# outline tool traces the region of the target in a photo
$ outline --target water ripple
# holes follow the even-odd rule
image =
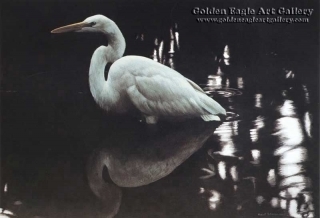
[[[242,95],[242,91],[238,90],[239,89],[229,88],[222,88],[211,90],[210,91],[210,87],[205,87],[204,89],[205,93],[211,97],[221,97],[228,98],[230,97]]]
[[[232,121],[239,120],[239,114],[229,111],[230,112],[225,113],[227,114],[226,119],[226,121]]]

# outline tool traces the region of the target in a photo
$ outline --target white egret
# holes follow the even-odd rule
[[[218,103],[206,95],[202,89],[192,81],[186,78],[176,71],[166,66],[144,57],[138,56],[128,56],[122,57],[124,53],[126,44],[123,36],[117,25],[110,19],[102,15],[95,15],[85,19],[83,22],[72,24],[55,29],[50,33],[77,32],[100,32],[106,35],[108,42],[108,46],[101,46],[96,49],[92,57],[89,72],[89,80],[90,90],[96,103],[104,110],[122,113],[133,111],[138,111],[145,116],[147,123],[156,123],[159,118],[182,118],[201,117],[204,121],[220,120],[219,115],[226,115],[225,109]],[[105,80],[104,73],[105,67],[108,62],[113,63],[109,71],[107,81]]]

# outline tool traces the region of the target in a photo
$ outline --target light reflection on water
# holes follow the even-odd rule
[[[264,126],[265,128],[264,117],[260,116],[256,116],[258,117],[253,121],[253,127],[254,128],[250,129],[250,136],[252,143],[254,143],[258,142],[259,137],[259,133],[260,129],[262,129]]]
[[[230,58],[231,58],[230,54],[230,50],[228,45],[226,45],[223,52],[223,61],[226,66],[230,65]]]
[[[255,107],[260,108],[262,108],[262,101],[263,95],[259,93],[257,94],[255,94]]]
[[[262,157],[264,159],[266,148],[261,149],[261,146],[270,146],[274,150],[273,154],[277,163],[277,167],[264,170],[266,176],[258,177],[257,183],[261,182],[264,177],[267,181],[270,189],[275,189],[273,196],[262,196],[264,195],[257,196],[256,200],[258,204],[268,205],[272,208],[276,209],[282,208],[284,216],[297,217],[314,217],[314,209],[312,201],[312,185],[311,180],[308,176],[307,164],[308,164],[308,144],[305,139],[306,136],[311,137],[311,121],[310,114],[307,110],[303,116],[299,115],[296,103],[300,99],[294,98],[288,98],[287,95],[282,95],[283,100],[277,105],[274,104],[275,100],[264,99],[264,92],[254,94],[253,103],[254,107],[260,109],[260,114],[256,115],[254,119],[250,120],[243,120],[247,117],[240,117],[240,120],[232,121],[226,120],[214,133],[216,141],[221,146],[217,151],[213,152],[212,158],[218,162],[217,167],[218,174],[223,181],[228,178],[228,170],[230,170],[230,181],[234,182],[238,181],[235,176],[235,164],[227,169],[226,159],[216,155],[228,157],[233,156],[240,158],[246,153],[241,144],[241,140],[236,140],[239,133],[238,127],[241,122],[246,122],[248,127],[241,125],[242,128],[246,128],[249,133],[251,142],[243,146],[254,147],[251,151],[251,158],[242,160],[262,168],[271,167],[260,161]],[[220,99],[227,98],[229,103],[235,103],[238,94],[241,99],[242,92],[232,87],[224,88],[227,80],[228,75],[222,71],[214,75],[210,75],[204,89],[209,96]],[[229,59],[231,58],[229,47],[225,46],[223,54],[224,59],[224,69],[230,65]],[[236,77],[236,88],[246,90],[244,77]],[[302,85],[306,103],[309,104],[309,94],[306,85]],[[231,107],[233,114],[240,113],[242,108],[236,105]],[[294,73],[290,70],[285,76],[286,79],[294,79]],[[293,88],[289,87],[282,93],[289,93]],[[258,186],[257,192],[263,193],[264,185],[260,191]],[[273,113],[265,114],[266,110],[275,112]],[[270,140],[271,144],[263,141]],[[270,197],[270,201],[265,200]],[[245,209],[241,205],[241,210]],[[269,132],[270,136],[265,134]],[[271,114],[279,114],[274,116]],[[272,130],[268,130],[271,126]]]

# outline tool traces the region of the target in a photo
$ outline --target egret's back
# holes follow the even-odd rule
[[[204,116],[203,119],[207,121],[212,120],[209,115],[225,115],[225,111],[223,107],[205,94],[201,88],[191,81],[186,78],[176,71],[150,59],[138,56],[127,56],[118,60],[111,66],[108,77],[111,86],[122,96],[126,95],[137,109],[147,116],[170,117],[197,117]]]

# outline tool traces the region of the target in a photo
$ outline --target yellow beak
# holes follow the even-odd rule
[[[78,23],[72,24],[65,26],[57,28],[51,31],[51,33],[63,33],[67,32],[76,31],[80,30],[85,27],[90,27],[90,24],[86,22],[80,22]]]

